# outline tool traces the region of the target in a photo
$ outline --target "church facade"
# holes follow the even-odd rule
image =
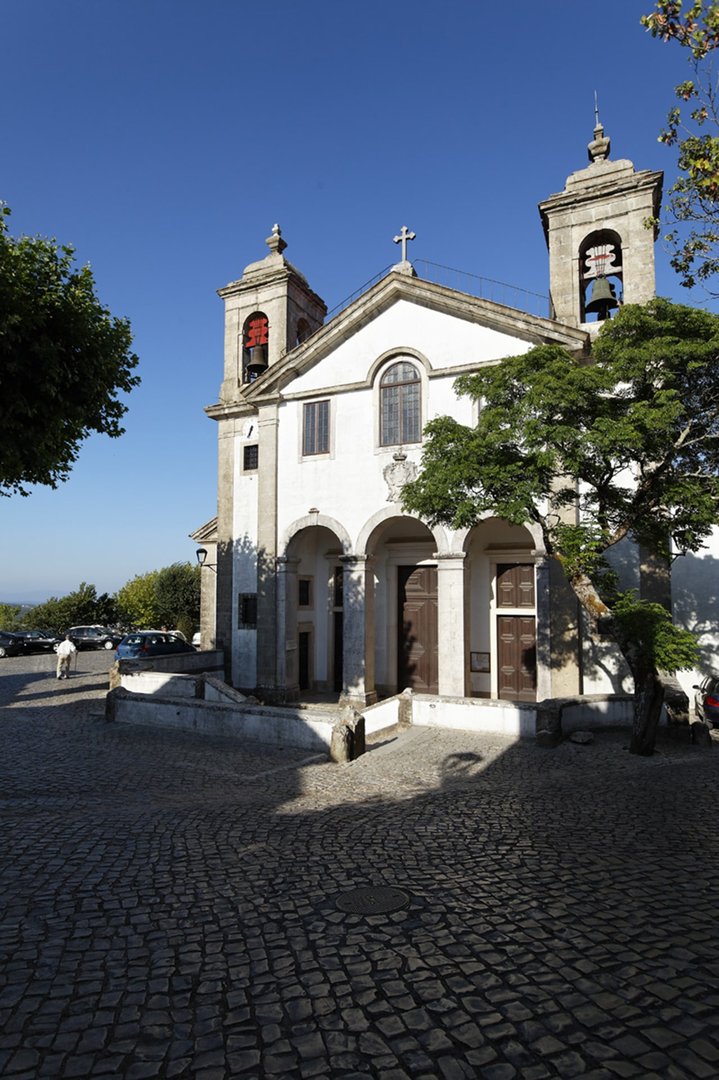
[[[193,534],[209,553],[203,578],[202,644],[225,647],[231,684],[271,701],[292,700],[313,691],[337,694],[361,706],[409,687],[418,693],[522,701],[621,689],[622,673],[615,657],[597,655],[583,633],[578,607],[555,562],[545,557],[539,532],[490,517],[465,532],[432,527],[402,510],[401,486],[418,473],[424,425],[443,413],[471,425],[476,405],[454,394],[454,378],[545,343],[558,343],[579,357],[588,355],[592,333],[621,301],[642,303],[654,296],[654,237],[643,223],[660,209],[662,174],[635,170],[631,162],[609,160],[609,142],[597,121],[587,167],[569,176],[564,189],[539,205],[549,253],[551,307],[547,317],[539,317],[418,277],[408,256],[406,227],[395,239],[402,245],[400,262],[329,321],[324,303],[284,254],[286,244],[277,225],[266,242],[270,252],[219,292],[225,306],[224,376],[218,402],[205,410],[219,427],[218,518]],[[631,571],[641,585],[644,571],[639,554]]]

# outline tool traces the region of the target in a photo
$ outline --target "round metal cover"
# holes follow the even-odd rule
[[[339,909],[347,913],[360,914],[386,914],[402,909],[410,903],[410,895],[398,888],[389,886],[366,886],[353,889],[339,895],[336,902]]]

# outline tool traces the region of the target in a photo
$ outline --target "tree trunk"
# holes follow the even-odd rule
[[[636,643],[627,640],[611,611],[601,599],[591,579],[585,575],[577,575],[570,583],[585,612],[589,616],[591,633],[595,633],[599,623],[603,624],[604,633],[610,634],[616,642],[630,669],[634,682],[635,689],[633,729],[630,744],[630,752],[644,756],[651,756],[654,751],[657,730],[664,698],[664,687],[654,667],[647,669],[647,661],[642,655]]]
[[[656,672],[652,670],[642,675],[634,674],[635,687],[634,720],[630,748],[631,753],[650,757],[654,751],[656,735],[664,699],[664,688]]]

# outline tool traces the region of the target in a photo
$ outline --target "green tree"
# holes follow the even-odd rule
[[[697,551],[719,518],[719,316],[657,299],[644,306],[627,305],[602,329],[589,364],[553,345],[542,346],[457,380],[456,390],[482,403],[476,427],[466,427],[445,415],[427,426],[420,477],[404,488],[403,505],[430,520],[456,528],[473,526],[488,512],[516,524],[534,523],[540,528],[547,553],[559,562],[587,617],[591,632],[613,635],[627,662],[635,683],[635,716],[631,747],[634,753],[652,753],[663,697],[660,673],[693,666],[697,647],[690,634],[675,628],[664,608],[618,591],[605,559],[605,551],[629,537],[660,559],[668,557],[672,545],[683,551]]]
[[[120,622],[125,625],[137,628],[149,628],[159,626],[160,620],[157,604],[156,587],[159,571],[152,571],[136,576],[129,581],[117,592],[116,597]]]
[[[12,632],[20,628],[19,616],[21,611],[20,605],[15,605],[4,603],[0,603],[0,630]]]
[[[676,42],[687,50],[693,77],[674,88],[679,104],[669,112],[666,128],[661,132],[660,141],[677,149],[680,175],[670,189],[665,221],[669,228],[666,238],[672,251],[671,262],[685,287],[692,287],[698,282],[706,285],[719,268],[719,104],[711,54],[719,47],[719,1],[695,0],[684,9],[682,0],[660,0],[653,11],[641,20],[652,35],[668,42]]]
[[[103,624],[114,621],[115,612],[114,601],[106,593],[98,597],[95,586],[84,582],[79,585],[78,589],[61,598],[53,597],[31,609],[22,620],[25,628],[53,628],[61,632],[74,625]]]
[[[0,447],[0,495],[27,494],[26,484],[56,485],[67,478],[79,452],[80,443],[93,431],[115,438],[124,433],[119,421],[127,410],[117,394],[130,391],[140,380],[132,372],[139,360],[130,350],[132,337],[128,320],[113,317],[97,300],[92,272],[87,266],[78,269],[73,263],[73,249],[39,237],[10,238],[7,231],[8,208],[0,205],[0,427],[4,435]]]
[[[159,571],[156,584],[156,596],[160,623],[170,628],[183,629],[180,624],[193,626],[199,623],[200,601],[200,567],[187,562],[173,564]]]

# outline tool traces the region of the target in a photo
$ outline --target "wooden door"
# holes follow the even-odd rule
[[[399,566],[398,574],[398,691],[408,687],[419,693],[437,694],[438,690],[438,633],[437,600],[437,567]]]
[[[498,695],[501,700],[536,701],[536,618],[527,609],[535,610],[535,570],[533,564],[498,564],[496,572],[496,592],[498,609],[513,609],[513,613],[497,614],[497,647]]]
[[[534,616],[498,616],[497,627],[498,673],[498,695],[500,699],[520,701],[536,701],[536,632]]]

